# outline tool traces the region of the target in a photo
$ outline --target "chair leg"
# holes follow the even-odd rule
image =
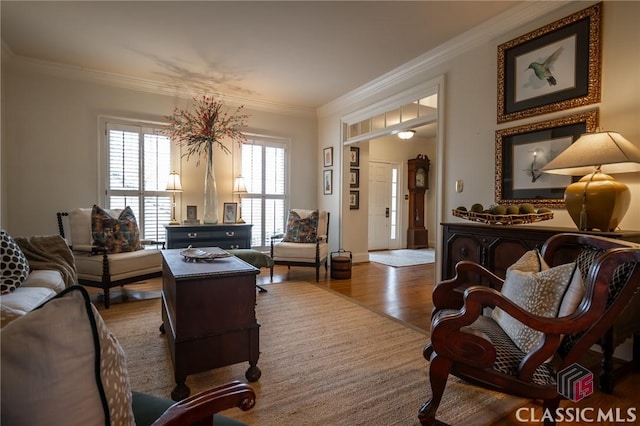
[[[273,282],[273,274],[274,266],[271,266],[270,269],[270,282]]]
[[[109,309],[110,305],[110,288],[108,287],[104,287],[103,289],[103,293],[105,309]]]
[[[451,366],[451,360],[437,355],[432,360],[430,364],[429,377],[432,393],[431,398],[420,408],[418,417],[422,426],[428,426],[438,424],[436,418],[436,413],[442,398]]]
[[[609,329],[602,338],[601,345],[603,354],[602,356],[600,376],[600,388],[604,393],[611,394],[613,393],[614,384],[613,371],[613,354],[614,350],[613,343],[613,329]]]
[[[319,282],[319,264],[316,264],[316,274],[315,276],[316,282]]]

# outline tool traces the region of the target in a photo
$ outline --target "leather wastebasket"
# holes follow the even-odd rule
[[[352,259],[352,254],[350,251],[341,250],[331,253],[331,279],[351,279]]]

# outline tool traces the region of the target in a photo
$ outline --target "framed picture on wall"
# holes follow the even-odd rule
[[[359,167],[360,163],[360,148],[356,147],[350,147],[350,166],[353,167]]]
[[[355,190],[351,190],[349,196],[349,208],[352,210],[358,210],[359,208],[359,191]]]
[[[359,182],[360,178],[359,173],[360,170],[356,168],[351,168],[350,170],[349,179],[349,183],[351,188],[358,188],[359,186]]]
[[[333,174],[331,169],[327,170],[324,170],[323,177],[323,193],[326,195],[332,194],[332,186]]]
[[[323,152],[324,162],[324,167],[329,167],[333,165],[333,147],[327,147],[329,148],[324,148]]]
[[[600,37],[601,3],[588,8],[498,46],[498,93],[497,122],[500,123],[596,103],[600,101],[601,68],[600,59]]]
[[[560,207],[564,205],[564,189],[579,178],[554,174],[542,173],[541,169],[580,137],[583,133],[595,131],[598,125],[598,110],[593,110],[557,119],[500,130],[496,134],[495,204],[511,204],[530,203],[537,206]]]

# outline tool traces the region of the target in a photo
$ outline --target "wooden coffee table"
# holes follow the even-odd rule
[[[182,249],[163,250],[162,324],[160,330],[166,334],[172,358],[176,385],[171,394],[172,399],[178,401],[190,396],[190,389],[185,383],[187,375],[249,360],[249,367],[245,375],[248,381],[253,382],[260,378],[261,372],[257,365],[259,354],[259,325],[255,316],[256,293],[256,276],[259,270],[234,256],[209,260],[187,261],[180,253]],[[211,253],[226,253],[218,247],[200,248]]]

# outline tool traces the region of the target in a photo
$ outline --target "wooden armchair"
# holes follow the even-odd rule
[[[323,263],[327,273],[328,268],[328,235],[330,214],[322,210],[310,210],[292,209],[289,213],[287,224],[286,234],[279,234],[271,237],[271,249],[270,254],[275,265],[287,265],[290,270],[290,266],[300,266],[315,267],[316,272],[315,279],[319,281],[319,268]],[[273,279],[273,269],[271,267],[270,278]]]
[[[432,396],[419,410],[419,419],[423,425],[437,424],[436,413],[445,389],[447,378],[451,374],[476,385],[517,396],[544,400],[543,408],[555,414],[561,398],[556,380],[557,373],[579,361],[594,344],[602,344],[602,338],[613,325],[640,285],[640,245],[599,237],[580,234],[559,234],[550,238],[543,246],[541,266],[547,264],[550,272],[541,272],[552,286],[567,278],[560,271],[569,271],[571,283],[557,288],[562,297],[551,309],[556,315],[535,315],[505,296],[518,272],[508,272],[504,281],[478,264],[466,261],[457,263],[455,278],[437,284],[433,292],[434,307],[431,326],[431,341],[424,348],[423,355],[430,363],[430,381]],[[525,325],[541,338],[527,350],[522,350],[523,342],[510,336],[496,315],[499,310],[516,320],[516,324]],[[567,292],[563,293],[561,288],[570,288],[575,281],[575,289],[583,288],[584,294],[575,298],[574,306],[562,313]],[[531,292],[535,298],[550,304],[549,290]],[[487,282],[487,286],[469,284],[469,277],[474,277],[473,282]],[[561,264],[575,259],[575,266]],[[577,251],[578,255],[568,260],[568,255]],[[544,421],[548,424],[555,424],[552,420]]]
[[[162,259],[159,249],[144,249],[121,253],[109,253],[105,248],[96,246],[93,241],[91,220],[92,208],[77,208],[67,212],[57,212],[57,218],[60,235],[66,240],[72,250],[78,277],[78,283],[87,286],[102,288],[104,297],[104,304],[107,309],[110,305],[110,288],[148,279],[162,275]],[[164,243],[141,240],[143,245],[157,245],[161,244],[164,249]],[[111,210],[117,218],[121,210]],[[70,232],[65,233],[65,223]]]

